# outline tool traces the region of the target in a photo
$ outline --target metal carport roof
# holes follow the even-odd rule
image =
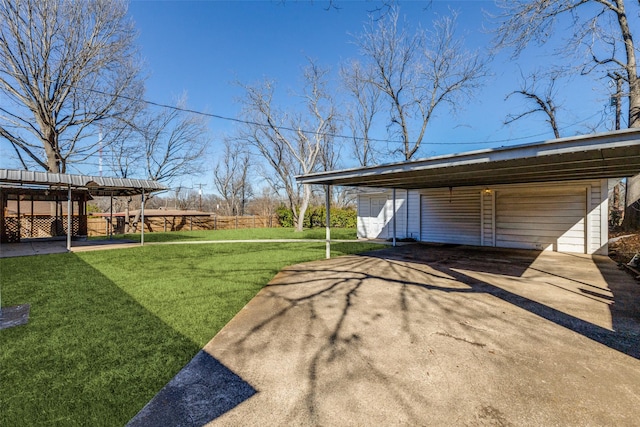
[[[25,192],[46,194],[52,191],[58,193],[62,190],[66,190],[67,194],[68,212],[72,212],[73,192],[87,192],[93,196],[123,196],[142,195],[141,219],[144,225],[144,202],[145,195],[158,191],[166,190],[166,188],[156,181],[146,180],[89,176],[21,170],[0,169],[0,194],[7,193],[1,198],[0,209],[0,235],[4,236],[4,206],[6,198],[9,194],[19,195]],[[67,249],[71,250],[72,224],[71,226],[72,215],[67,215]],[[141,245],[144,245],[144,226],[141,229]]]
[[[9,184],[13,187],[17,185],[28,187],[62,188],[87,189],[92,196],[124,196],[146,194],[153,192],[166,190],[166,188],[156,181],[135,179],[100,177],[84,175],[78,175],[21,170],[0,169],[0,185]]]
[[[310,174],[296,177],[300,183],[313,184],[409,189],[471,186],[500,184],[628,177],[640,173],[640,128],[619,131],[557,139],[544,142],[476,151],[466,153],[433,157],[420,160],[369,167]]]

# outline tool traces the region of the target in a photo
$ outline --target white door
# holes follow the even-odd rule
[[[387,238],[387,229],[385,226],[387,222],[387,214],[386,210],[387,202],[387,198],[376,197],[370,199],[370,218],[369,222],[370,236],[376,238]]]
[[[480,190],[453,188],[452,190],[446,189],[426,190],[422,193],[421,202],[421,240],[427,242],[448,243],[472,245],[481,245],[481,202]]]
[[[563,188],[532,190],[497,190],[496,195],[496,246],[503,247],[545,250],[551,250],[561,252],[585,253],[585,243],[586,187],[564,187]]]

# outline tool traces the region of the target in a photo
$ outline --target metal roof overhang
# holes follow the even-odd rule
[[[501,184],[629,177],[640,173],[640,128],[599,134],[557,139],[544,142],[442,156],[400,163],[337,171],[310,174],[296,177],[299,183],[310,184],[408,189],[474,186],[485,186]]]
[[[70,188],[77,190],[85,190],[94,196],[124,196],[137,195],[166,190],[167,188],[155,181],[134,179],[101,177],[43,172],[22,170],[0,169],[0,185],[10,185],[13,189],[17,186],[28,188],[36,188],[63,189]]]

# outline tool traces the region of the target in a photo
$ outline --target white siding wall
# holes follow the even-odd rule
[[[408,211],[408,227],[405,234],[405,237],[412,238],[416,240],[420,239],[421,210],[421,197],[420,192],[414,190],[410,190],[407,195],[408,199],[407,205]]]
[[[405,237],[408,226],[408,221],[407,190],[396,190],[396,200],[395,204],[396,212],[396,237],[401,238]],[[393,237],[393,220],[390,218],[388,236],[389,238]],[[391,194],[388,203],[390,212],[393,212],[393,202]]]
[[[608,206],[608,180],[604,179],[605,180],[595,181],[590,184],[591,190],[590,204],[588,207],[587,223],[589,227],[588,246],[590,254],[601,254],[606,255],[608,252],[608,221],[609,217]]]
[[[481,197],[482,223],[481,228],[481,246],[496,246],[495,237],[495,192],[491,190],[481,190]]]
[[[370,196],[366,195],[357,195],[357,237],[360,239],[367,238],[368,222],[370,215]]]

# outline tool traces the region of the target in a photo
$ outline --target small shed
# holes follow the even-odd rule
[[[0,169],[0,239],[1,243],[18,242],[23,238],[67,236],[68,247],[72,237],[87,236],[87,225],[86,202],[96,196],[125,196],[142,195],[144,201],[145,195],[167,189],[159,183],[151,180],[129,179],[66,174],[22,170]],[[49,212],[45,212],[48,206]]]
[[[379,166],[311,174],[298,177],[300,183],[361,187],[358,199],[358,237],[363,238],[412,238],[418,241],[595,254],[606,254],[608,237],[608,182],[610,178],[630,177],[640,173],[640,128],[620,131],[558,139],[544,142],[484,150]]]

